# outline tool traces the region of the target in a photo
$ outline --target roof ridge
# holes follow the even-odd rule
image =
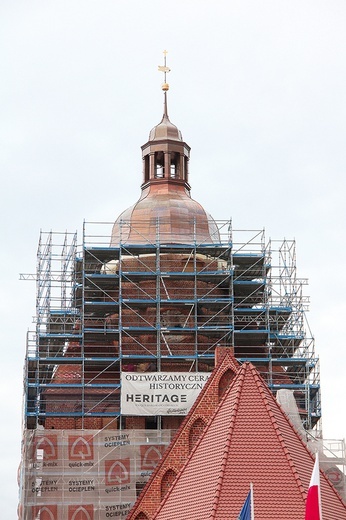
[[[213,415],[211,418],[212,419],[219,409],[221,404],[231,391],[231,388],[233,391],[233,386],[237,385],[235,400],[232,410],[232,414],[230,418],[226,442],[221,464],[221,470],[215,492],[215,496],[213,501],[210,519],[216,519],[217,511],[220,495],[220,491],[223,484],[224,472],[226,465],[230,447],[231,443],[231,439],[233,431],[239,399],[244,382],[245,378],[245,373],[246,368],[243,364],[240,368],[233,383],[225,393]],[[201,438],[204,437],[202,433]]]

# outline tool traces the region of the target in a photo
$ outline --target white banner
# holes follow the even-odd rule
[[[153,372],[143,373],[123,372],[121,379],[121,413],[127,415],[145,415],[149,416],[164,415],[186,415],[189,411],[209,377],[211,373],[199,372]]]

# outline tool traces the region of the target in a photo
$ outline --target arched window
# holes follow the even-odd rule
[[[166,472],[163,476],[161,482],[161,500],[162,500],[170,488],[174,481],[176,477],[176,474],[174,470],[170,469],[166,471]]]
[[[196,443],[200,437],[206,425],[202,418],[199,418],[195,420],[190,429],[189,436],[189,451],[190,453]]]
[[[135,518],[135,520],[148,520],[148,519],[147,515],[142,512],[140,512]]]
[[[234,377],[234,373],[231,369],[227,369],[221,377],[219,383],[218,393],[218,397],[219,401],[221,400],[224,394],[229,387]]]

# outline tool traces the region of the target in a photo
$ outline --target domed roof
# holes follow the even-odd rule
[[[140,198],[135,204],[123,212],[118,218],[113,226],[111,243],[111,247],[118,247],[120,243],[125,244],[152,244],[157,242],[169,244],[211,244],[220,242],[219,232],[216,223],[200,204],[191,198],[187,189],[182,185],[175,185],[168,182],[149,185],[144,189]]]
[[[160,123],[153,128],[150,132],[149,137],[149,141],[163,140],[166,139],[179,141],[183,141],[182,135],[180,131],[169,119],[168,115],[165,112]]]

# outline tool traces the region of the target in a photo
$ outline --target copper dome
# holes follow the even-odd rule
[[[191,198],[188,190],[182,185],[176,185],[167,182],[152,184],[143,189],[140,199],[134,205],[123,212],[118,218],[113,226],[111,246],[116,247],[120,244],[144,244],[157,242],[169,244],[205,244],[218,243],[220,239],[216,223],[206,212],[200,204]]]

